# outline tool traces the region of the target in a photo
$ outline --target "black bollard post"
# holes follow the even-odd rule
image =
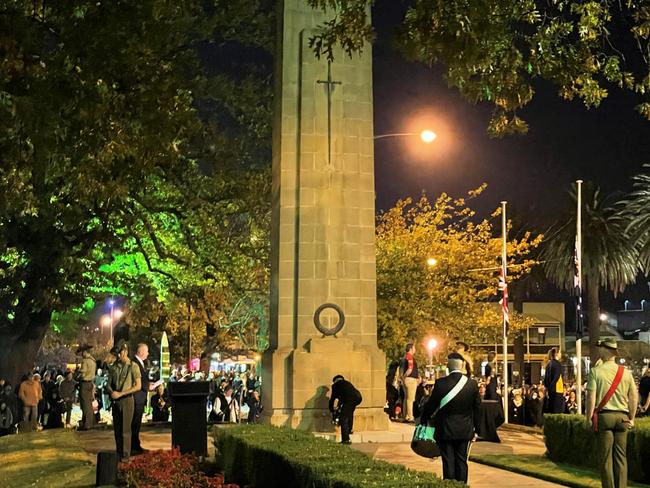
[[[115,485],[117,482],[117,478],[118,462],[117,453],[113,451],[102,451],[97,454],[96,481],[96,486]]]

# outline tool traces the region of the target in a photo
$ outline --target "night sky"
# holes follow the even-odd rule
[[[534,100],[520,114],[530,125],[528,135],[491,139],[486,130],[492,108],[489,104],[474,105],[462,98],[455,89],[447,87],[440,68],[405,61],[393,46],[392,32],[401,19],[404,7],[393,0],[379,0],[373,12],[373,21],[379,34],[374,49],[374,78],[375,134],[418,131],[425,128],[422,123],[430,119],[429,127],[440,135],[438,140],[415,155],[408,148],[422,143],[395,138],[378,140],[375,145],[377,204],[382,210],[392,206],[396,199],[409,195],[417,196],[424,190],[433,197],[443,191],[459,195],[486,182],[489,188],[478,203],[486,213],[507,199],[512,211],[543,228],[570,204],[567,193],[576,178],[594,182],[607,191],[627,190],[630,186],[630,177],[639,172],[644,162],[650,163],[650,122],[644,120],[633,108],[639,102],[635,95],[614,89],[599,109],[588,109],[579,101],[566,102],[556,95],[557,90],[549,84],[539,83]]]
[[[569,102],[558,98],[556,88],[543,82],[538,84],[534,100],[520,114],[530,125],[528,135],[491,139],[486,130],[492,109],[489,104],[474,105],[463,99],[455,89],[448,88],[439,68],[405,61],[394,47],[393,34],[405,11],[404,3],[391,0],[378,0],[373,11],[373,20],[378,36],[374,46],[374,119],[376,135],[399,132],[417,132],[428,127],[438,133],[438,139],[428,147],[414,138],[392,138],[377,140],[375,144],[377,210],[390,208],[397,199],[409,196],[417,197],[424,191],[433,198],[443,192],[459,197],[486,181],[488,188],[472,205],[484,216],[494,210],[501,200],[508,200],[509,216],[542,232],[572,206],[568,193],[577,178],[593,182],[608,192],[628,191],[631,187],[631,177],[640,172],[644,163],[650,163],[650,122],[644,120],[634,109],[639,100],[635,95],[612,88],[609,96],[598,109],[588,109],[579,101]],[[610,294],[603,294],[603,304],[611,311],[622,306],[623,299],[628,298],[634,302],[650,296],[645,278],[640,277],[639,282],[615,300]]]

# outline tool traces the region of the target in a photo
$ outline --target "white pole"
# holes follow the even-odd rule
[[[503,317],[503,380],[504,389],[502,394],[504,405],[504,419],[505,423],[508,423],[508,351],[507,326],[505,311]],[[502,201],[502,257],[501,261],[502,265],[502,270],[504,283],[507,283],[506,279],[507,275],[507,236],[506,201]]]
[[[582,292],[582,246],[581,230],[582,216],[581,205],[582,197],[581,192],[583,180],[577,180],[577,203],[576,248],[576,256],[578,263],[577,270],[579,291]],[[576,340],[576,354],[577,358],[576,379],[576,391],[577,407],[580,415],[582,412],[582,339],[577,337]],[[580,318],[576,316],[576,321]],[[583,313],[581,309],[579,313]]]

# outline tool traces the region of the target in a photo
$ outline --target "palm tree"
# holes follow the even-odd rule
[[[597,351],[596,344],[600,336],[599,321],[599,292],[601,288],[609,289],[616,294],[622,292],[626,285],[635,281],[639,268],[638,251],[626,231],[628,226],[622,211],[623,204],[616,201],[613,196],[603,196],[598,187],[586,183],[583,188],[582,244],[582,286],[586,294],[586,313],[590,343],[590,356],[593,364],[597,359]],[[576,218],[575,213],[554,231],[549,232],[542,254],[542,259],[546,261],[544,267],[547,277],[558,286],[567,290],[574,291],[574,256],[576,232]],[[575,209],[576,195],[572,191],[571,195]]]
[[[626,229],[632,240],[638,248],[640,265],[643,271],[647,274],[650,270],[650,174],[643,173],[633,177],[634,185],[634,189],[629,198],[624,201],[624,206],[623,213],[627,221],[627,227]],[[650,169],[650,165],[644,165],[644,169]]]

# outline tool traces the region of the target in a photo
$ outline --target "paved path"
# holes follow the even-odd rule
[[[410,448],[410,442],[368,442],[366,443],[353,443],[352,447],[373,457],[392,463],[401,464],[412,470],[432,472],[442,477],[442,466],[440,458],[429,460],[416,455]],[[469,462],[469,485],[473,488],[513,487],[524,488],[546,488],[562,486],[557,484],[533,478],[477,463]],[[500,429],[501,443],[479,442],[474,444],[472,448],[472,454],[542,454],[546,451],[543,442],[540,436],[512,430]],[[392,423],[391,428],[391,434],[398,433],[403,437],[410,438],[414,427],[407,424]]]
[[[86,431],[76,432],[83,449],[90,453],[95,454],[101,451],[115,451],[115,441],[112,426],[104,427]],[[140,436],[142,447],[148,450],[167,450],[171,449],[171,427],[162,425],[155,426],[143,424]],[[212,438],[208,434],[208,457],[213,457],[215,454]]]

